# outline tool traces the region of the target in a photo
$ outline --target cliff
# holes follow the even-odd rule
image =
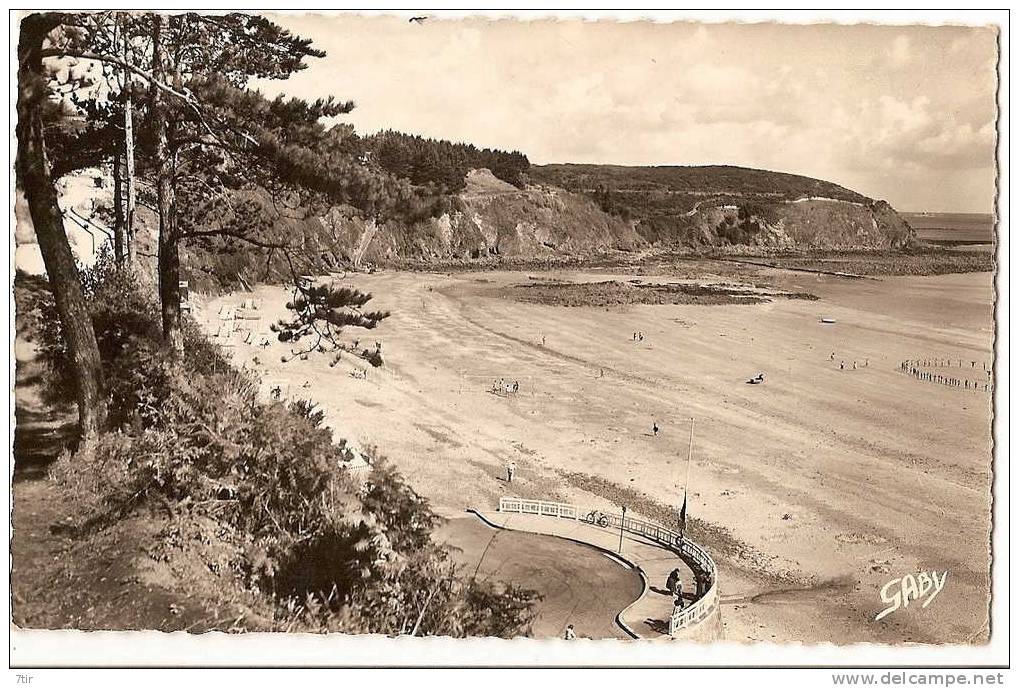
[[[521,190],[494,177],[487,169],[470,171],[463,191],[449,198],[446,212],[414,223],[392,222],[380,224],[361,218],[350,207],[334,207],[322,216],[282,220],[274,233],[286,236],[289,243],[298,247],[296,269],[307,274],[408,261],[426,262],[491,258],[537,258],[557,256],[591,256],[615,250],[631,251],[646,247],[646,242],[636,231],[632,222],[605,212],[588,196],[547,185],[527,185]],[[287,280],[291,271],[281,254],[273,255],[236,242],[229,248],[221,240],[189,246],[185,267],[198,289],[235,285],[239,273],[247,282]]]
[[[595,256],[615,251],[639,251],[647,248],[729,250],[902,248],[916,241],[910,225],[884,201],[876,201],[829,182],[780,173],[731,167],[626,167],[591,165],[532,166],[522,189],[496,178],[486,169],[469,171],[462,191],[443,197],[443,211],[416,221],[392,221],[379,224],[362,218],[351,208],[337,205],[321,215],[281,215],[263,239],[280,239],[297,248],[293,266],[303,275],[383,264]],[[231,288],[239,282],[281,281],[291,278],[291,266],[280,252],[271,252],[236,241],[209,239],[189,243],[183,253],[185,273],[196,289]],[[154,259],[156,220],[150,210],[139,207],[138,218],[143,260]]]
[[[818,248],[827,249],[900,248],[915,242],[915,234],[909,224],[884,201],[877,201],[833,183],[792,174],[728,166],[683,167],[634,167],[564,164],[531,167],[530,178],[588,195],[606,212],[634,222],[637,233],[650,244],[680,247],[748,246],[762,248]]]

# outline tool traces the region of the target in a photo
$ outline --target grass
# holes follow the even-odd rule
[[[867,197],[830,182],[792,174],[732,166],[656,166],[632,167],[612,165],[553,164],[531,167],[530,174],[532,178],[569,188],[590,190],[604,187],[607,191],[653,192],[679,194],[724,196],[728,194],[759,195],[763,197],[793,199],[806,196],[817,196],[857,202],[869,202]]]

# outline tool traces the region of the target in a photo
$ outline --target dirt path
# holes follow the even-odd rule
[[[674,505],[682,491],[690,416],[697,417],[690,511],[763,555],[753,562],[720,559],[726,638],[848,642],[968,642],[981,636],[987,611],[990,465],[990,398],[987,394],[919,384],[896,371],[900,360],[927,353],[991,361],[991,276],[982,274],[887,279],[850,285],[821,277],[788,277],[786,287],[820,294],[821,302],[784,301],[750,306],[631,306],[615,308],[557,308],[486,296],[492,289],[525,281],[518,272],[450,276],[390,273],[353,276],[352,284],[376,293],[375,305],[395,313],[371,338],[383,340],[390,373],[357,380],[348,375],[354,361],[329,368],[325,357],[279,364],[282,343],[265,350],[236,345],[237,359],[256,364],[268,384],[284,384],[292,395],[322,402],[336,435],[377,446],[405,471],[414,485],[448,515],[468,507],[489,508],[508,490],[501,479],[505,462],[516,460],[515,495],[610,506],[566,482],[559,470],[595,475]],[[882,584],[919,569],[950,570],[948,587],[930,608],[909,607],[876,622]],[[283,313],[284,293],[264,287],[262,330]],[[491,395],[493,380],[519,380],[519,394]],[[767,385],[743,384],[758,371],[768,372]],[[838,320],[834,327],[818,323],[821,312]],[[650,431],[653,419],[663,430],[657,438]],[[646,333],[644,342],[631,341],[636,330]],[[617,278],[601,271],[596,279]]]
[[[148,580],[140,563],[147,559],[143,549],[161,525],[157,519],[131,518],[104,532],[80,536],[66,528],[72,518],[72,501],[59,483],[49,479],[48,469],[76,435],[76,419],[73,407],[55,407],[45,403],[40,394],[43,371],[32,345],[20,338],[15,341],[16,371],[13,507],[12,564],[12,620],[20,628],[204,630],[228,625],[229,620],[218,620],[202,601],[180,590],[172,590]]]

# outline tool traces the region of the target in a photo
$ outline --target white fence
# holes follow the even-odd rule
[[[541,515],[591,522],[605,527],[617,528],[646,537],[678,554],[694,571],[695,575],[708,579],[708,589],[701,597],[688,607],[675,611],[669,620],[669,634],[674,635],[679,631],[696,625],[714,613],[718,605],[717,569],[709,554],[704,550],[676,531],[643,520],[604,513],[593,510],[584,510],[576,505],[538,500],[529,500],[511,497],[502,497],[499,502],[499,512]]]

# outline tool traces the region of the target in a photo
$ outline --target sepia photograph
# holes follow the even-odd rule
[[[856,651],[923,652],[926,664],[1007,645],[1007,558],[1007,336],[1000,313],[1008,234],[1002,211],[1008,13],[971,20],[814,20],[792,13],[756,21],[611,14],[141,10],[11,11],[10,666],[261,665],[544,665],[811,664],[810,647],[828,647],[823,665]],[[375,650],[289,654],[281,648],[312,642]],[[163,640],[189,648],[185,654],[140,649]],[[265,651],[216,654],[249,638]],[[112,654],[81,649],[103,639]]]

